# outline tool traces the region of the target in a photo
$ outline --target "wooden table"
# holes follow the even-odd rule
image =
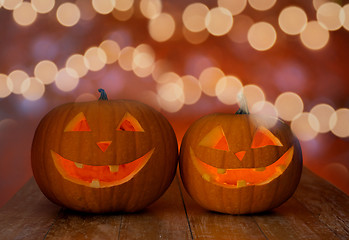
[[[300,184],[294,196],[281,206],[269,212],[260,214],[235,216],[211,212],[203,209],[192,200],[183,188],[178,175],[166,193],[156,202],[142,212],[130,214],[112,214],[96,215],[76,212],[56,206],[46,199],[38,188],[33,178],[0,210],[0,240],[27,239],[101,239],[105,240],[114,239],[214,239],[308,239],[349,239],[349,197],[332,185],[314,174],[308,169],[304,168]]]

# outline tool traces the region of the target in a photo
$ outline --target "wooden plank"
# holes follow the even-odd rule
[[[43,239],[45,235],[57,217],[60,208],[46,199],[46,198],[40,191],[33,178],[31,178],[20,191],[18,191],[15,195],[5,206],[0,209],[0,239],[6,240],[19,239]]]
[[[52,240],[57,239],[64,240],[87,239],[109,239],[111,240],[118,239],[121,219],[121,215],[105,214],[99,214],[101,215],[76,212],[68,209],[64,209],[59,216],[57,220],[49,231],[44,240]]]
[[[176,177],[167,191],[161,198],[149,207],[141,212],[133,214],[126,214],[122,216],[122,220],[119,239],[175,239],[173,240],[182,239],[180,240],[191,239],[189,228],[186,217],[185,211],[181,197],[179,188]]]
[[[293,197],[279,207],[268,212],[254,215],[254,218],[258,224],[260,228],[264,233],[268,239],[273,240],[277,240],[281,239],[286,240],[298,240],[320,239],[329,240],[334,239],[338,239],[331,229],[321,222],[318,218],[305,208],[305,207]]]
[[[218,239],[223,240],[228,239],[233,240],[256,239],[267,239],[251,215],[245,215],[237,216],[212,212],[204,209],[195,202],[191,198],[185,190],[181,181],[179,181],[181,192],[186,210],[187,215],[191,230],[192,235],[194,239]]]
[[[294,196],[300,202],[311,212],[318,217],[318,219],[333,231],[339,239],[349,239],[349,196],[348,196],[328,182],[319,177],[306,168],[304,168],[300,184]]]

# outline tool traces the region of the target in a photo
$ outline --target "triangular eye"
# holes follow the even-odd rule
[[[229,148],[227,140],[224,134],[223,130],[221,126],[218,126],[213,129],[203,138],[199,144],[199,145],[212,148],[219,150],[229,151]]]
[[[254,136],[251,146],[251,148],[259,148],[270,145],[277,146],[283,146],[279,139],[268,130],[267,128],[263,127],[259,127],[255,133]]]
[[[144,130],[141,126],[138,120],[129,113],[127,112],[122,119],[118,126],[116,130],[121,131],[131,131],[144,132]]]
[[[64,131],[64,132],[79,131],[91,131],[91,130],[88,124],[85,115],[82,113],[84,112],[80,112],[69,122]]]

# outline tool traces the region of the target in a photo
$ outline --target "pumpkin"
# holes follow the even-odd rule
[[[53,109],[42,119],[37,128],[33,140],[31,154],[31,160],[34,177],[39,187],[46,197],[55,203],[74,210],[99,213],[116,211],[133,212],[144,208],[159,198],[169,186],[174,177],[178,159],[178,149],[176,137],[171,126],[164,116],[152,108],[140,102],[129,100],[108,100],[104,91],[100,90],[102,94],[100,99],[96,101],[64,104]]]
[[[190,196],[200,205],[209,210],[232,214],[245,214],[265,211],[277,207],[287,200],[294,192],[299,182],[302,169],[302,156],[299,142],[292,133],[288,125],[278,119],[265,116],[250,114],[239,109],[239,114],[212,114],[204,116],[192,124],[183,137],[180,152],[180,171],[183,184]]]

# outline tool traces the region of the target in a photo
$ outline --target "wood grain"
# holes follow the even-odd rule
[[[302,204],[325,225],[333,231],[339,239],[349,239],[349,196],[344,193],[325,180],[316,175],[308,169],[304,168],[303,174],[301,179],[301,183],[298,188],[294,196]]]
[[[271,211],[259,214],[237,216],[212,212],[204,209],[191,199],[183,187],[178,174],[168,190],[161,198],[143,211],[130,214],[125,213],[95,214],[82,213],[60,208],[46,199],[32,178],[0,211],[0,240],[26,239],[61,239],[65,240],[78,239],[207,239],[257,239],[301,239],[349,239],[349,197],[329,183],[314,174],[305,168],[298,188],[294,196],[281,206]]]
[[[5,240],[21,239],[32,240],[43,239],[47,232],[54,222],[61,208],[48,201],[46,198],[40,191],[33,178],[31,178],[20,191],[18,191],[15,195],[4,207],[0,209],[0,239]]]

